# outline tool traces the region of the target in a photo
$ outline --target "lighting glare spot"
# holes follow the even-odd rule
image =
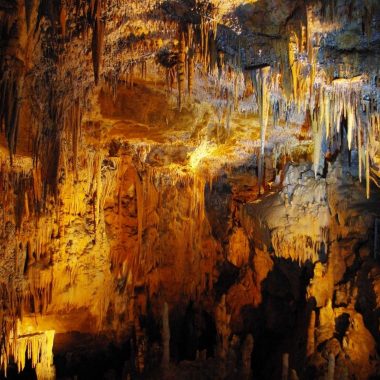
[[[193,171],[197,170],[205,158],[210,157],[216,149],[216,145],[207,141],[203,141],[191,154],[189,160],[189,164]]]

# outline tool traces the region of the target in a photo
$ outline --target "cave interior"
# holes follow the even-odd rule
[[[0,378],[35,380],[196,380],[371,380],[380,379],[380,0],[0,0]]]

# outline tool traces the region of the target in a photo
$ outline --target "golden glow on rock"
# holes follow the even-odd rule
[[[55,331],[53,330],[47,330],[42,332],[36,331],[32,325],[25,325],[18,320],[16,330],[11,330],[9,340],[6,349],[2,352],[1,359],[1,364],[4,369],[5,375],[7,372],[7,365],[9,358],[12,358],[17,365],[18,371],[20,372],[25,368],[26,360],[27,359],[31,361],[32,368],[36,368],[37,380],[55,380],[55,371],[53,361],[53,347]]]
[[[204,141],[190,154],[189,163],[190,167],[195,171],[203,164],[205,159],[210,157],[214,155],[217,151],[217,145],[209,142],[208,141]]]
[[[52,353],[55,334],[70,335],[74,330],[94,337],[102,333],[123,344],[131,337],[135,369],[143,373],[151,348],[143,321],[163,322],[163,367],[170,367],[170,327],[192,302],[210,317],[216,328],[216,358],[224,363],[243,356],[245,370],[249,369],[254,342],[249,336],[258,328],[284,335],[287,347],[298,346],[290,341],[293,311],[308,318],[301,342],[308,342],[301,353],[285,353],[286,367],[307,352],[307,360],[322,372],[325,367],[339,379],[348,355],[354,364],[349,374],[374,374],[371,358],[375,357],[376,309],[365,292],[379,293],[376,264],[369,258],[378,198],[369,199],[371,183],[380,184],[380,117],[376,104],[380,90],[377,70],[367,57],[377,38],[374,1],[309,2],[284,0],[178,1],[90,1],[79,2],[4,2],[0,7],[0,28],[5,36],[0,59],[0,290],[0,321],[3,327],[0,366],[6,370],[11,356],[21,372],[30,359],[39,380],[55,378]],[[338,318],[350,323],[339,333]],[[365,178],[365,192],[356,180]]]

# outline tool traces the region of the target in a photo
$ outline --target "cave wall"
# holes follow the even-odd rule
[[[90,341],[100,334],[106,343],[130,345],[117,374],[149,373],[162,354],[162,309],[168,303],[171,331],[170,350],[173,361],[196,359],[198,375],[208,371],[216,378],[230,376],[236,367],[245,376],[251,376],[251,351],[253,375],[260,379],[280,377],[282,354],[290,353],[290,366],[302,378],[321,378],[335,362],[335,378],[367,378],[377,374],[378,310],[378,280],[373,229],[378,212],[379,68],[379,5],[377,1],[180,1],[86,1],[4,0],[0,2],[0,128],[0,261],[2,342],[1,361],[3,372],[35,367],[38,379],[60,377],[61,366],[54,370],[51,352],[64,358],[75,349],[75,332],[88,336]],[[194,371],[184,363],[172,370],[178,378]]]

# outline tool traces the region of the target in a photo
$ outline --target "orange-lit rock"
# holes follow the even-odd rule
[[[248,240],[243,229],[239,228],[232,235],[229,243],[228,252],[228,260],[233,264],[238,267],[240,267],[245,264],[249,262],[250,249]]]
[[[379,187],[380,168],[379,63],[380,8],[378,1],[202,0],[143,1],[73,0],[62,1],[0,0],[0,284],[0,370],[11,378],[65,379],[114,378],[244,378],[275,379],[285,377],[304,379],[334,378],[363,380],[380,376],[378,359],[380,290]]]

